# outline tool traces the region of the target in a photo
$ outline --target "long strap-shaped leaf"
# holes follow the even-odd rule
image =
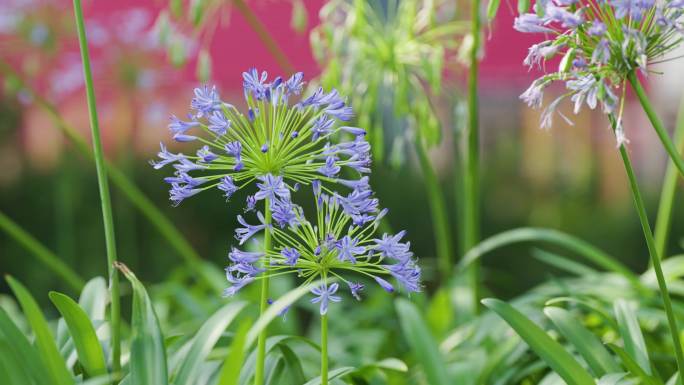
[[[428,381],[432,385],[446,385],[451,384],[446,368],[445,364],[436,344],[430,333],[417,308],[410,301],[403,299],[398,299],[395,304],[403,333],[412,349],[415,353],[416,358],[422,365]]]
[[[585,360],[597,378],[609,373],[619,372],[620,368],[601,342],[595,335],[588,330],[574,317],[567,310],[557,307],[552,307],[544,308],[544,313],[549,317],[561,334],[574,346],[577,351]]]
[[[181,364],[176,376],[173,380],[174,385],[190,385],[194,383],[197,374],[208,355],[224,331],[246,305],[245,302],[240,301],[225,305],[213,314],[201,327],[193,339],[192,344],[187,354]]]
[[[546,332],[510,305],[502,301],[494,299],[486,299],[481,302],[487,307],[495,312],[508,323],[539,357],[569,385],[595,385],[595,381],[589,372],[578,363],[575,358],[566,351],[560,344],[549,337]]]
[[[103,349],[99,342],[94,328],[86,312],[71,298],[63,294],[56,292],[50,292],[49,297],[64,319],[68,328],[78,355],[79,360],[83,368],[88,375],[92,377],[106,374],[107,372]]]
[[[10,318],[2,307],[0,307],[0,338],[5,339],[8,343],[8,347],[13,355],[21,362],[21,369],[29,373],[36,384],[49,383],[49,375],[36,350],[30,343],[26,337]]]
[[[35,343],[40,357],[48,372],[51,380],[50,384],[61,385],[69,385],[74,384],[74,380],[68,370],[65,362],[63,358],[60,354],[46,320],[43,315],[38,305],[26,288],[18,281],[13,278],[8,276],[7,281],[19,302],[27,320],[31,327],[35,336]]]
[[[503,246],[524,242],[540,242],[552,244],[564,247],[605,269],[611,271],[621,274],[638,288],[646,289],[637,276],[615,258],[590,244],[576,237],[556,230],[535,228],[518,228],[494,235],[484,240],[465,254],[459,265],[463,269],[480,258],[485,254]]]
[[[130,351],[130,372],[128,383],[132,385],[168,385],[167,362],[163,337],[160,329],[159,322],[149,297],[143,285],[131,271],[122,263],[116,262],[115,267],[119,269],[130,282],[133,290],[133,298],[131,328],[132,336]]]

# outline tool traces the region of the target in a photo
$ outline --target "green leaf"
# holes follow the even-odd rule
[[[335,369],[328,371],[328,381],[333,380],[342,377],[355,371],[355,367],[343,367]],[[305,383],[305,385],[321,385],[321,380],[320,376]]]
[[[95,277],[87,282],[81,293],[78,303],[81,308],[85,311],[89,319],[94,320],[103,320],[105,317],[105,313],[108,301],[108,293],[106,280],[102,277]]]
[[[219,379],[216,385],[237,385],[239,381],[240,372],[243,365],[245,353],[244,347],[251,322],[251,320],[243,320],[240,324],[234,337],[230,347],[230,351],[225,359],[219,375]]]
[[[133,298],[131,326],[130,366],[130,376],[129,381],[131,385],[163,385],[168,384],[167,363],[163,337],[160,328],[158,320],[150,299],[144,287],[132,272],[123,264],[115,261],[115,267],[120,270],[131,283],[133,291]]]
[[[3,357],[0,360],[0,379],[5,383],[15,385],[33,384],[30,373],[20,359],[14,354],[10,345],[6,339],[0,337],[0,357]]]
[[[49,297],[60,313],[65,321],[77,352],[79,360],[84,370],[89,376],[93,377],[107,373],[106,363],[103,350],[100,344],[92,324],[86,313],[76,302],[66,295],[56,292],[50,292]]]
[[[558,307],[545,307],[544,312],[547,316],[551,320],[562,335],[574,346],[577,351],[585,360],[597,378],[604,376],[605,374],[619,372],[620,368],[598,338],[581,324],[581,322],[574,317],[566,310]]]
[[[6,339],[9,348],[22,364],[21,367],[28,372],[37,384],[45,384],[49,383],[49,375],[45,366],[41,364],[41,360],[37,352],[23,333],[14,323],[4,309],[0,306],[0,338]]]
[[[592,268],[557,254],[548,252],[547,251],[536,248],[532,250],[532,256],[536,259],[549,265],[578,276],[586,276],[599,274],[599,272]]]
[[[243,301],[226,304],[213,314],[201,327],[193,339],[192,344],[187,354],[183,360],[173,381],[174,385],[189,385],[194,384],[198,372],[200,371],[205,359],[225,330],[246,305]]]
[[[624,349],[645,372],[650,375],[651,371],[650,362],[645,342],[636,315],[636,309],[627,302],[619,298],[614,305],[614,310],[618,325],[618,328],[624,344]]]
[[[445,364],[436,344],[417,308],[411,302],[400,298],[395,303],[401,326],[404,335],[412,349],[416,358],[422,365],[428,381],[432,385],[445,385],[452,384],[450,383]]]
[[[566,381],[568,385],[595,385],[594,379],[560,344],[552,339],[538,326],[513,307],[502,301],[494,299],[483,299],[482,303],[503,318],[542,360],[562,378]]]
[[[609,271],[615,272],[621,275],[631,282],[635,287],[645,289],[646,287],[632,271],[615,258],[590,244],[576,237],[556,230],[535,228],[518,228],[494,235],[482,241],[476,246],[467,252],[459,264],[459,269],[464,269],[471,263],[480,259],[483,255],[501,247],[516,243],[527,242],[539,242],[551,244],[563,247],[574,252],[601,267]]]
[[[487,19],[491,21],[495,18],[499,8],[500,4],[500,0],[491,0],[488,2],[486,14],[487,15]]]
[[[306,379],[304,375],[303,369],[299,358],[290,347],[285,344],[278,344],[278,347],[282,355],[285,364],[288,369],[289,375],[288,377],[293,383],[298,384],[305,383]]]
[[[247,350],[255,342],[260,332],[269,325],[273,319],[277,318],[282,311],[291,305],[300,298],[309,292],[311,287],[320,285],[320,281],[316,281],[309,284],[298,287],[288,292],[269,306],[267,310],[262,314],[250,330],[247,336],[245,347]]]
[[[620,347],[613,344],[608,344],[609,348],[615,352],[620,358],[624,366],[633,376],[637,377],[642,380],[643,384],[648,385],[662,385],[662,383],[651,376],[646,372],[640,366],[629,354],[626,350]]]
[[[51,384],[60,385],[74,384],[74,380],[68,370],[66,364],[55,343],[54,338],[44,317],[38,305],[25,287],[20,282],[9,276],[8,275],[7,281],[18,300],[35,336],[35,344],[38,350],[38,353],[49,374]]]

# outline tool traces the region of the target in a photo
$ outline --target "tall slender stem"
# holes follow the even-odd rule
[[[452,250],[450,229],[446,208],[445,198],[440,188],[439,181],[428,156],[421,138],[417,136],[414,143],[420,166],[423,173],[426,188],[428,195],[428,202],[431,212],[431,216],[433,221],[435,241],[437,252],[438,267],[443,281],[448,279],[452,267],[451,254]]]
[[[321,315],[321,385],[328,385],[328,318],[326,313],[325,315]]]
[[[265,350],[267,335],[267,330],[265,327],[258,336],[257,343],[257,355],[254,385],[262,385],[264,381]],[[270,199],[266,198],[265,201],[265,220],[264,222],[266,226],[264,230],[264,251],[268,251],[271,246],[271,231],[270,226],[272,217],[270,207]],[[265,274],[261,280],[260,315],[264,313],[268,307],[269,289],[269,279]],[[264,260],[264,268],[267,268],[270,263],[269,261]]]
[[[652,125],[660,139],[671,159],[681,175],[684,176],[684,161],[678,152],[676,147],[670,139],[669,135],[662,122],[655,111],[642,86],[635,73],[631,72],[628,76],[628,79],[638,98]]]
[[[662,187],[655,227],[655,235],[656,249],[658,253],[663,259],[667,257],[666,248],[671,222],[678,175],[678,171],[675,164],[671,160],[668,164]],[[684,96],[682,96],[679,109],[674,138],[675,143],[679,154],[684,153]]]
[[[684,384],[684,356],[680,340],[679,331],[673,310],[670,295],[666,283],[659,255],[656,249],[655,241],[653,235],[648,219],[645,207],[628,153],[624,145],[620,145],[620,152],[629,181],[635,207],[637,211],[656,276],[659,289],[665,310],[672,339],[679,373],[680,381]],[[611,118],[613,125],[615,130],[615,120]]]
[[[76,22],[79,43],[82,59],[88,109],[93,145],[93,151],[97,173],[99,190],[100,194],[106,246],[111,300],[111,327],[112,371],[117,372],[121,370],[120,361],[121,350],[120,341],[120,311],[119,282],[114,263],[117,259],[113,220],[110,195],[101,140],[94,90],[89,58],[88,46],[82,9],[80,0],[73,0],[73,4]]]
[[[463,241],[465,250],[469,250],[477,244],[480,236],[480,211],[479,188],[480,179],[479,174],[479,133],[478,88],[478,75],[481,21],[480,12],[480,0],[471,0],[471,25],[472,47],[470,53],[470,62],[468,82],[468,124],[466,153],[464,165],[464,202],[463,206],[464,220],[464,237]],[[473,309],[476,314],[479,301],[479,289],[480,281],[479,265],[476,261],[469,267],[468,276],[470,286],[473,297]]]

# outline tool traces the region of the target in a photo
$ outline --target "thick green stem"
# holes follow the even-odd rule
[[[224,287],[224,280],[219,271],[214,272],[209,265],[205,263],[183,235],[173,224],[127,176],[111,163],[105,162],[108,175],[111,181],[136,208],[140,211],[179,254],[185,261],[188,267],[206,282],[217,293],[222,291]],[[67,137],[79,152],[89,160],[93,160],[93,152],[86,141],[75,128],[68,124],[59,114],[55,106],[34,91],[8,63],[0,58],[0,72],[9,77],[19,82],[23,90],[29,94],[36,105],[43,109],[53,121],[58,129]]]
[[[325,315],[321,315],[321,385],[328,385],[328,318],[326,313]]]
[[[681,175],[684,176],[684,161],[678,152],[676,147],[670,139],[669,135],[662,122],[653,108],[648,98],[635,73],[631,72],[628,77],[629,81],[637,96],[652,125],[660,139],[671,159]]]
[[[89,58],[88,46],[81,4],[81,0],[74,0],[73,3],[79,43],[82,59],[88,109],[93,145],[93,151],[98,180],[104,227],[111,301],[111,327],[112,371],[116,373],[121,370],[120,359],[121,352],[120,339],[120,310],[119,281],[114,264],[117,260],[113,220],[110,195],[101,139],[92,77]]]
[[[667,257],[666,248],[671,222],[677,183],[678,173],[676,165],[671,160],[668,164],[662,187],[655,227],[655,236],[656,250],[663,259]],[[681,99],[675,131],[674,139],[679,154],[684,153],[684,95]]]
[[[257,345],[257,352],[256,367],[254,381],[254,385],[262,385],[264,381],[265,350],[267,335],[267,328],[265,328],[258,334]],[[271,218],[270,201],[267,197],[265,200],[265,220],[264,222],[266,226],[264,232],[264,251],[268,251],[271,246],[271,231],[270,227],[271,223]],[[269,279],[265,274],[261,279],[260,316],[264,314],[268,306],[269,290]],[[263,267],[267,268],[271,261],[264,260]]]
[[[662,299],[666,314],[675,352],[676,360],[679,372],[680,381],[684,384],[684,356],[680,340],[679,331],[673,310],[670,295],[666,283],[659,255],[656,249],[655,241],[653,235],[648,219],[644,204],[632,166],[628,153],[624,145],[620,145],[620,152],[629,181],[635,207],[637,211],[656,276],[660,293]],[[613,126],[615,129],[615,122],[613,119]]]
[[[424,176],[425,186],[428,196],[428,202],[431,212],[434,228],[435,242],[437,249],[438,268],[443,282],[448,279],[452,267],[452,263],[450,255],[452,250],[450,229],[446,208],[445,199],[439,185],[439,181],[428,156],[421,138],[417,137],[414,143],[420,166]]]
[[[480,181],[479,172],[479,133],[478,88],[478,75],[481,20],[480,15],[480,0],[471,0],[471,28],[472,44],[470,55],[468,86],[468,120],[467,143],[464,166],[464,201],[463,208],[464,218],[463,222],[464,228],[464,249],[468,250],[475,246],[479,240],[480,234],[480,214],[479,185]],[[479,291],[480,282],[479,263],[475,262],[469,268],[468,275],[469,283],[473,297],[473,309],[476,313],[479,302]]]
[[[20,244],[28,250],[40,260],[47,268],[51,270],[59,276],[73,289],[78,293],[84,287],[85,281],[56,255],[47,248],[3,213],[0,211],[0,228],[6,232]]]

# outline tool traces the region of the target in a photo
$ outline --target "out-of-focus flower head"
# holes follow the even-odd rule
[[[616,136],[620,145],[627,141],[620,123],[626,80],[630,74],[637,71],[647,76],[649,63],[663,57],[680,45],[684,37],[684,25],[681,20],[684,13],[684,2],[677,0],[548,0],[537,1],[534,7],[535,13],[522,14],[515,19],[514,28],[520,32],[543,34],[547,39],[530,47],[524,64],[530,67],[546,68],[545,62],[555,57],[561,58],[558,70],[537,78],[520,97],[530,106],[536,108],[542,107],[544,89],[554,82],[564,82],[568,91],[550,103],[542,113],[541,126],[547,128],[551,126],[554,114],[561,101],[569,97],[574,104],[574,112],[578,113],[585,104],[592,110],[600,105],[606,114],[618,113]]]
[[[400,164],[404,158],[406,141],[419,134],[429,145],[437,144],[441,138],[440,124],[434,104],[448,78],[445,74],[456,71],[454,66],[449,67],[460,48],[465,48],[463,36],[468,27],[463,21],[455,19],[457,3],[444,1],[408,0],[394,3],[385,7],[378,3],[359,0],[332,0],[321,9],[321,23],[310,35],[316,59],[325,67],[320,79],[323,84],[335,84],[346,93],[353,96],[352,102],[358,112],[359,125],[368,128],[368,134],[376,160],[388,155],[393,165]]]

